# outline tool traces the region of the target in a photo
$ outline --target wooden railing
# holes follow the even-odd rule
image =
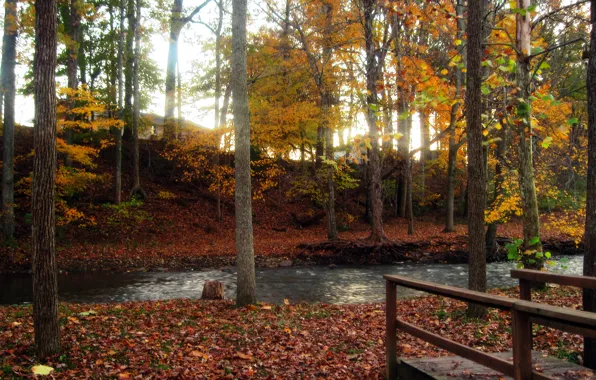
[[[571,275],[564,275],[534,270],[520,269],[511,270],[511,278],[519,279],[520,295],[520,299],[530,301],[531,299],[531,290],[534,284],[539,283],[551,283],[560,285],[569,286],[585,289],[596,289],[596,277],[591,277]]]
[[[391,275],[385,275],[386,285],[386,351],[387,379],[393,379],[397,378],[397,329],[401,330],[453,353],[500,372],[517,380],[525,380],[534,379],[543,380],[552,378],[532,370],[531,348],[532,344],[532,323],[550,326],[565,331],[591,337],[596,339],[596,314],[557,307],[469,290],[461,288],[443,285]],[[507,361],[424,330],[397,318],[396,311],[397,285],[459,300],[508,311],[512,313],[513,363]]]

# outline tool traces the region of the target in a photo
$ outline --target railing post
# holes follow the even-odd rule
[[[533,367],[532,366],[532,325],[529,316],[522,311],[518,311],[515,306],[511,309],[512,319],[513,360],[514,364],[514,380],[531,380]]]
[[[529,281],[524,279],[520,279],[519,281],[520,293],[520,299],[522,300],[531,301],[531,293],[532,283]]]
[[[386,279],[386,357],[386,374],[388,380],[395,380],[397,377],[397,342],[396,319],[396,284]]]

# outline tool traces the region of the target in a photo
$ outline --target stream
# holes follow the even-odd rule
[[[382,275],[387,274],[401,275],[422,280],[461,287],[467,287],[467,266],[459,264],[395,264],[381,265],[324,267],[291,267],[264,269],[257,269],[256,277],[258,301],[281,304],[285,298],[293,303],[302,302],[315,303],[367,303],[384,301],[385,285]],[[59,274],[59,297],[61,301],[84,303],[96,303],[159,300],[179,298],[200,298],[204,282],[208,280],[218,280],[225,283],[226,298],[234,299],[236,290],[236,269],[174,272],[144,272],[122,273],[99,272]],[[0,304],[18,304],[31,302],[32,279],[30,274],[0,274]],[[487,264],[488,288],[514,286],[518,283],[510,278],[509,271],[516,266],[510,262]],[[568,256],[554,266],[551,271],[570,274],[582,274],[583,256]],[[412,296],[420,293],[409,289],[398,288],[398,297]]]

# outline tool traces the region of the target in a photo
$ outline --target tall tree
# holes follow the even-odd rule
[[[531,46],[531,13],[528,9],[531,4],[531,0],[518,0],[518,9],[523,11],[518,12],[516,16],[517,23],[516,42],[517,57],[516,68],[516,82],[519,92],[517,104],[517,121],[519,172],[519,180],[523,213],[522,217],[523,227],[524,250],[531,250],[542,251],[540,240],[540,225],[533,164],[533,152],[530,97],[531,93],[531,78],[530,63],[532,51]],[[536,258],[532,255],[523,255],[523,257],[532,256],[533,263],[525,259],[524,266],[531,268],[541,268],[544,260]]]
[[[469,207],[468,228],[469,272],[468,289],[486,292],[486,261],[484,215],[486,200],[486,179],[485,166],[483,162],[482,111],[482,95],[481,91],[482,77],[481,63],[483,55],[482,38],[482,27],[484,7],[484,0],[469,0],[468,4],[467,57],[467,77],[465,102],[468,137],[468,174],[469,182],[468,201]],[[468,315],[475,317],[481,317],[486,313],[486,309],[476,304],[469,304]]]
[[[591,15],[590,19],[591,27],[587,74],[588,118],[588,157],[587,190],[586,218],[585,233],[584,237],[585,243],[584,265],[583,272],[584,276],[596,276],[596,0],[591,0]],[[596,369],[596,339],[584,338],[584,365],[592,369]],[[583,289],[583,308],[587,311],[596,312],[596,291],[593,289]]]
[[[233,110],[235,129],[235,201],[236,223],[236,243],[238,272],[237,285],[237,305],[242,306],[256,303],[256,286],[253,239],[251,178],[250,167],[250,122],[247,85],[246,40],[247,6],[247,0],[233,0],[232,34],[231,82],[233,97]]]
[[[366,58],[366,86],[367,90],[366,105],[366,120],[368,125],[371,142],[369,161],[369,196],[371,200],[372,219],[370,241],[375,242],[381,242],[387,239],[383,226],[383,206],[382,189],[381,158],[379,146],[379,137],[376,112],[378,105],[377,81],[387,53],[390,40],[388,33],[388,24],[386,24],[381,45],[377,47],[374,34],[374,19],[379,9],[379,4],[374,0],[360,0],[364,34]]]
[[[131,197],[138,196],[143,199],[147,198],[147,196],[141,185],[140,178],[140,160],[139,133],[140,111],[139,75],[141,35],[140,31],[141,15],[141,0],[136,0],[136,7],[135,38],[135,48],[133,62],[133,93],[134,97],[132,130],[133,136],[133,186],[130,195]],[[131,2],[135,0],[127,0]]]
[[[455,227],[454,218],[455,202],[456,172],[457,154],[462,142],[456,142],[456,128],[458,115],[461,102],[457,101],[451,107],[449,127],[449,145],[448,154],[447,177],[446,219],[446,224],[443,232],[455,232]],[[456,7],[456,39],[460,41],[463,40],[465,21],[463,15],[463,4],[464,0],[457,0]],[[456,66],[455,83],[456,81],[455,97],[459,100],[461,97],[461,91],[463,84],[463,74],[461,69]]]
[[[55,255],[55,206],[56,156],[56,83],[55,79],[57,40],[56,34],[57,26],[57,9],[55,0],[36,0],[35,5],[36,22],[35,27],[34,87],[35,112],[34,133],[34,156],[32,202],[33,298],[33,311],[35,343],[38,355],[43,358],[60,352],[60,333],[58,321],[58,302],[57,275]]]
[[[176,69],[178,61],[178,43],[181,32],[185,25],[191,21],[211,0],[207,0],[193,10],[189,16],[185,17],[182,16],[183,8],[183,0],[174,0],[172,7],[172,14],[170,22],[170,37],[166,72],[165,93],[164,132],[164,139],[168,140],[172,140],[176,138],[176,124],[174,120],[174,115],[176,104],[175,98],[176,86]]]
[[[2,203],[3,229],[3,233],[5,240],[14,237],[15,227],[14,204],[14,144],[15,122],[15,107],[16,79],[15,75],[16,57],[16,43],[18,31],[17,6],[17,0],[6,0],[5,5],[4,28],[2,51],[1,74],[2,82],[2,91],[4,99],[3,128]]]
[[[124,54],[124,41],[125,31],[124,27],[126,15],[125,12],[125,0],[119,0],[119,19],[120,17],[117,61],[118,96],[118,109],[119,117],[122,118],[124,109],[124,81],[123,76]],[[115,177],[115,194],[114,203],[119,205],[121,201],[122,185],[122,136],[123,128],[116,128],[114,131],[116,143],[115,146],[116,154]]]

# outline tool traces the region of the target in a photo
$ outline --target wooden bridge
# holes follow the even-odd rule
[[[385,275],[386,285],[386,349],[387,379],[417,380],[471,378],[471,374],[476,374],[478,378],[501,378],[505,376],[518,380],[549,380],[558,378],[557,374],[574,371],[587,373],[586,368],[550,357],[545,358],[532,352],[532,323],[557,329],[586,337],[596,338],[596,314],[582,311],[531,302],[531,288],[534,283],[552,283],[583,288],[596,289],[596,278],[562,275],[530,270],[511,270],[511,276],[520,280],[520,299],[516,299],[406,278],[401,276]],[[429,332],[397,318],[396,311],[397,285],[437,295],[511,312],[512,328],[513,352],[494,354],[489,354]],[[397,329],[405,332],[459,356],[397,361]],[[535,369],[538,364],[540,372]],[[460,372],[460,376],[453,372]]]

